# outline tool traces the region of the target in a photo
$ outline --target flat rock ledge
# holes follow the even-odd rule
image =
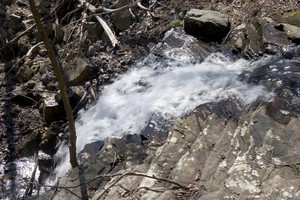
[[[192,35],[201,39],[217,42],[221,42],[223,38],[227,35],[230,30],[230,24],[228,16],[216,11],[207,10],[191,9],[191,10],[187,12],[184,21],[184,29],[188,34]]]
[[[146,146],[139,143],[127,143],[122,140],[111,139],[104,146],[95,159],[84,165],[82,169],[73,170],[66,176],[60,179],[59,186],[75,186],[80,184],[83,179],[86,183],[102,174],[125,174],[129,172],[143,173],[152,176],[164,178],[177,182],[190,188],[184,189],[170,183],[140,176],[133,176],[129,175],[99,178],[84,186],[90,199],[199,199],[203,200],[224,199],[299,199],[300,191],[299,171],[300,161],[300,134],[299,129],[300,121],[297,117],[289,116],[288,112],[280,111],[287,119],[284,124],[275,121],[269,113],[269,103],[259,102],[247,110],[231,101],[225,101],[214,105],[203,105],[196,109],[190,116],[176,121],[165,142],[154,140]],[[76,198],[69,191],[61,190],[56,193],[51,192],[46,195],[53,195],[54,199],[67,199]],[[82,188],[68,188],[74,193],[81,196]]]

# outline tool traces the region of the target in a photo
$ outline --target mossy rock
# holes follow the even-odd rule
[[[183,23],[183,21],[178,19],[176,19],[174,20],[170,23],[170,25],[173,29],[174,28],[181,26]]]
[[[296,26],[300,27],[300,10],[297,11],[287,12],[286,12],[282,14],[278,14],[278,13],[273,16],[272,18],[276,21],[280,23],[285,23]]]
[[[296,17],[300,17],[300,11],[295,11],[291,12],[287,12],[282,15],[283,18],[289,18],[294,17],[292,18]]]

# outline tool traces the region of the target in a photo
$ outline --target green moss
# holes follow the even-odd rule
[[[176,19],[172,21],[170,25],[171,25],[172,29],[173,28],[180,26],[182,24],[182,20]]]
[[[300,26],[300,11],[296,11],[292,12],[287,12],[282,14],[281,16],[281,20],[277,21],[280,22],[288,23],[295,26]]]
[[[284,18],[299,17],[300,17],[300,11],[292,11],[294,12],[289,12],[283,13],[282,17]]]

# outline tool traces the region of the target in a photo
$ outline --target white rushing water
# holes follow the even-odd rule
[[[108,137],[121,137],[127,134],[132,134],[139,133],[145,126],[153,113],[158,113],[167,119],[173,117],[179,117],[190,112],[198,105],[209,102],[215,102],[230,97],[234,97],[246,104],[253,102],[260,96],[269,98],[269,94],[264,90],[262,86],[252,86],[237,80],[238,76],[243,69],[249,68],[250,63],[241,59],[234,62],[220,54],[211,54],[204,62],[197,64],[188,64],[184,65],[175,60],[169,67],[156,69],[152,67],[142,66],[134,69],[122,76],[112,84],[106,87],[95,105],[88,110],[80,112],[80,120],[76,123],[77,135],[77,151],[83,150],[84,145],[97,140],[103,140]],[[61,155],[65,157],[64,161],[57,169],[57,175],[61,176],[69,169],[68,152],[67,146],[61,146],[59,151]]]
[[[15,174],[15,175],[14,179],[9,179],[0,183],[0,199],[7,200],[18,199],[22,199],[22,197],[24,197],[26,191],[32,178],[33,178],[33,181],[38,181],[38,178],[40,174],[40,172],[36,165],[35,161],[36,160],[32,157],[28,158],[21,158],[14,162],[10,163],[12,165],[10,171],[11,169],[10,173]],[[0,171],[4,172],[4,165],[0,165]],[[32,189],[32,195],[37,195],[36,190]],[[36,168],[36,170],[33,177],[33,173],[35,168]]]
[[[165,54],[174,59],[164,60],[164,67],[161,67],[159,62],[148,59],[127,73],[118,78],[114,83],[105,87],[96,104],[87,111],[81,111],[79,119],[76,124],[77,134],[77,152],[83,149],[84,145],[97,140],[103,140],[109,137],[116,137],[120,138],[126,134],[138,134],[145,127],[151,116],[154,112],[167,119],[179,117],[190,112],[199,105],[210,102],[214,102],[231,97],[236,98],[245,104],[249,104],[259,98],[270,98],[271,94],[265,91],[262,86],[255,86],[247,84],[238,80],[238,76],[243,69],[248,69],[252,66],[248,61],[241,59],[233,61],[218,53],[209,55],[203,62],[195,64],[190,63],[187,55],[185,49],[181,49],[181,55],[177,48],[174,54],[167,52]],[[67,146],[61,146],[58,154],[64,158],[62,163],[56,168],[55,172],[57,176],[62,176],[70,167]],[[180,59],[181,56],[186,59]]]

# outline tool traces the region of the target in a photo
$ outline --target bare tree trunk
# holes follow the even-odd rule
[[[63,75],[60,68],[60,65],[56,58],[53,50],[49,40],[45,31],[41,23],[40,16],[40,15],[36,8],[34,0],[29,0],[30,8],[37,26],[38,31],[41,36],[42,36],[43,40],[44,43],[47,50],[48,56],[53,66],[54,72],[56,76],[57,80],[64,106],[65,111],[67,116],[69,129],[69,143],[70,161],[72,168],[74,168],[78,165],[76,155],[76,132],[73,114],[72,111],[66,90],[66,86],[64,82]]]

